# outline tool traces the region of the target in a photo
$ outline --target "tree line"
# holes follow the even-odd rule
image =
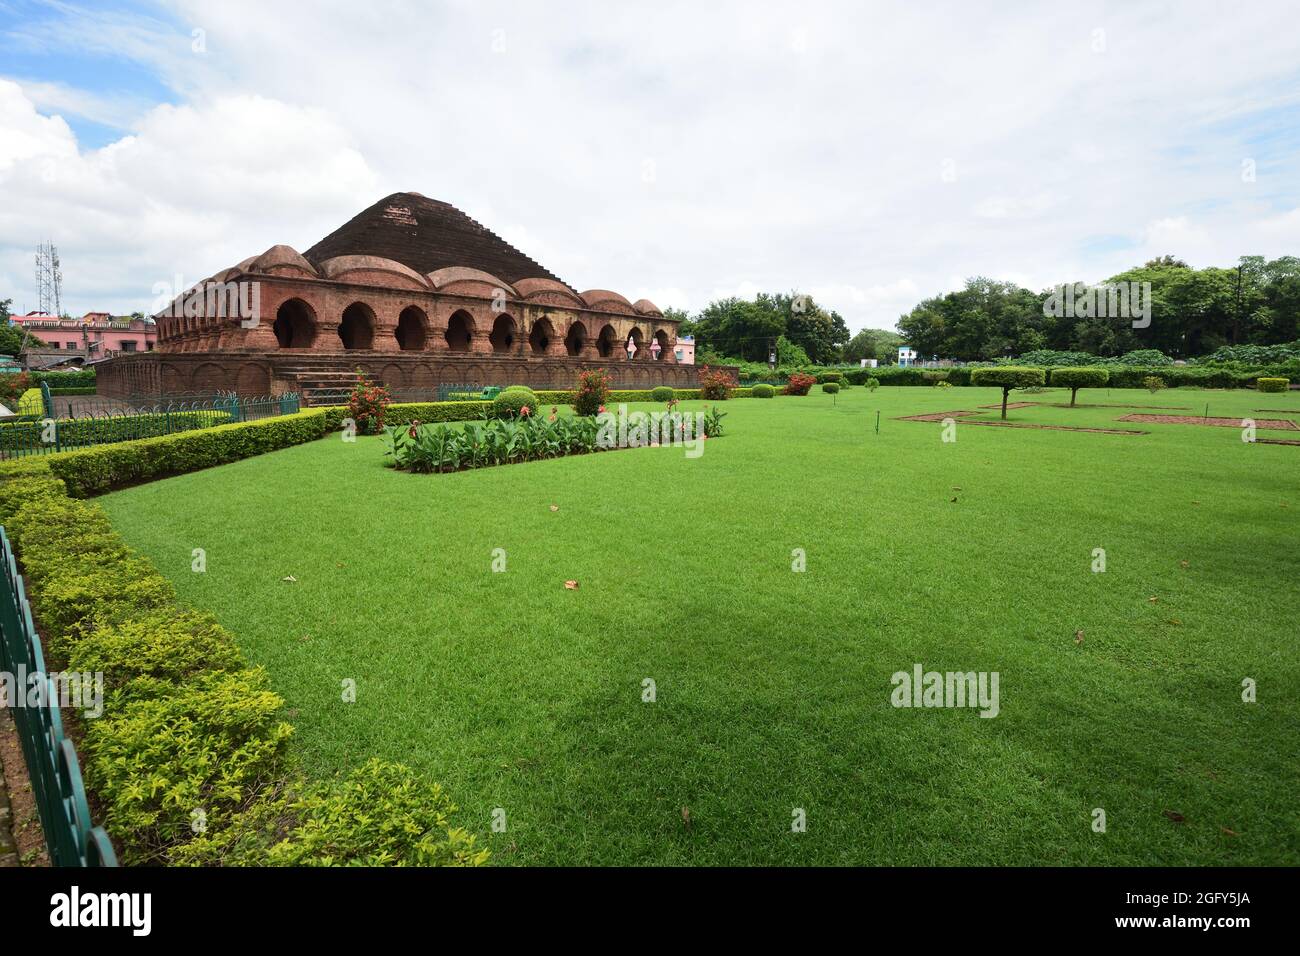
[[[963,289],[924,300],[898,320],[898,328],[908,343],[926,358],[933,356],[963,361],[989,361],[1043,349],[1082,352],[1104,357],[1116,356],[1141,349],[1154,349],[1176,358],[1199,357],[1229,345],[1273,345],[1300,340],[1300,259],[1288,256],[1269,261],[1260,256],[1242,256],[1237,267],[1196,269],[1169,255],[1113,276],[1100,285],[1150,283],[1150,323],[1136,329],[1131,316],[1063,314],[1048,301],[1060,290],[1031,291],[1011,283],[980,277],[969,279]],[[1074,289],[1085,290],[1085,283],[1073,283]]]

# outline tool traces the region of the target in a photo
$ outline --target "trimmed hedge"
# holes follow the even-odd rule
[[[652,401],[661,403],[669,401],[675,397],[675,392],[673,388],[666,386],[658,386],[651,390]]]
[[[159,437],[100,446],[48,456],[49,471],[66,483],[69,493],[75,497],[85,497],[133,482],[195,471],[318,439],[326,433],[326,417],[320,409],[244,423],[234,423]]]
[[[146,560],[127,548],[97,505],[66,497],[50,466],[73,457],[70,453],[0,469],[0,516],[21,563],[50,666],[104,674],[107,684],[103,715],[80,725],[79,755],[93,803],[126,865],[199,865],[358,864],[480,865],[489,854],[475,847],[475,837],[448,822],[455,808],[437,786],[423,781],[401,765],[372,761],[342,781],[306,782],[292,766],[286,748],[293,729],[284,719],[284,700],[271,690],[264,670],[247,666],[231,637],[212,616],[179,607],[170,583]],[[325,416],[318,411],[210,430],[243,436],[237,444],[225,437],[216,448],[176,450],[178,464],[267,450],[274,441],[323,431]],[[191,443],[200,433],[188,433],[130,444]],[[92,450],[119,452],[125,445]]]
[[[776,393],[776,389],[771,384],[759,384],[754,386],[749,390],[754,398],[766,399],[774,397]]]
[[[1012,389],[1039,387],[1044,385],[1046,378],[1044,369],[1021,367],[1004,366],[1000,367],[978,368],[974,370],[971,379],[973,385],[1000,387],[1002,391],[1001,418],[1006,419],[1008,394]]]
[[[821,384],[821,389],[823,393],[830,394],[837,394],[840,390],[840,383],[833,381],[829,381]]]
[[[1289,380],[1285,378],[1267,377],[1262,377],[1257,380],[1257,387],[1260,392],[1277,393],[1288,391],[1290,384]]]
[[[57,420],[57,433],[60,444],[76,446],[114,443],[153,437],[230,423],[230,413],[219,410],[196,410],[160,413]],[[36,448],[42,444],[44,426],[42,420],[0,423],[0,450],[12,451]],[[42,414],[39,405],[35,414]]]
[[[522,409],[526,407],[534,414],[538,412],[540,402],[537,396],[532,390],[522,386],[511,386],[498,394],[490,403],[492,417],[500,419],[518,418],[522,414]]]
[[[1053,386],[1071,388],[1071,406],[1075,406],[1078,389],[1086,387],[1091,388],[1104,387],[1110,379],[1110,372],[1104,367],[1057,367],[1050,370],[1050,382]]]

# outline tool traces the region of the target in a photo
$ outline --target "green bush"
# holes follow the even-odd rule
[[[845,373],[837,371],[825,371],[819,373],[815,376],[818,384],[824,384],[829,383],[842,384],[845,379]]]
[[[56,447],[84,447],[160,436],[231,423],[231,413],[223,410],[189,410],[173,412],[57,420],[50,436],[55,442],[45,442],[46,429],[44,421],[0,422],[0,451],[18,451],[35,449],[45,445]],[[35,415],[44,413],[38,394]]]
[[[33,371],[28,373],[31,384],[39,386],[40,382],[46,382],[52,390],[58,388],[94,388],[96,384],[96,373],[94,369],[57,372]]]
[[[652,401],[660,403],[666,402],[674,397],[674,391],[671,387],[665,386],[659,386],[652,389],[651,395]]]
[[[1109,382],[1110,374],[1106,368],[1098,367],[1057,367],[1050,370],[1050,381],[1053,386],[1071,389],[1071,406],[1075,406],[1078,389],[1086,387],[1095,388],[1103,387]]]
[[[69,493],[77,497],[85,497],[135,481],[191,472],[314,440],[325,434],[326,417],[319,408],[293,414],[243,423],[234,423],[159,437],[98,446],[48,457],[50,471],[66,483]]]
[[[1257,380],[1257,389],[1261,392],[1276,393],[1288,391],[1290,384],[1289,380],[1285,378],[1266,377],[1262,377]]]
[[[991,367],[974,369],[971,376],[971,384],[977,387],[992,386],[1002,388],[1002,401],[1001,418],[1006,419],[1006,408],[1008,396],[1012,389],[1044,386],[1046,378],[1044,370],[1039,368],[1004,366],[998,367]]]
[[[948,370],[934,369],[927,369],[922,371],[922,377],[924,381],[930,384],[934,384],[943,381],[947,381],[949,374]]]
[[[476,866],[486,862],[488,851],[475,849],[475,836],[450,825],[449,818],[456,809],[439,785],[421,780],[402,765],[371,759],[340,783],[310,784],[297,793],[282,788],[263,796],[229,826],[193,840],[176,854],[175,862],[182,865],[267,866]]]
[[[840,387],[839,383],[833,381],[829,381],[821,384],[821,390],[827,394],[835,394],[840,391]]]
[[[205,829],[221,829],[259,791],[283,775],[286,749],[293,728],[281,719],[283,700],[270,689],[265,673],[261,668],[204,674],[155,697],[131,700],[86,724],[84,768],[88,785],[99,797],[104,825],[119,843],[123,863],[138,864],[165,858],[172,845],[194,838],[194,812],[202,811]]]
[[[1167,387],[1165,380],[1161,376],[1149,375],[1143,378],[1143,386],[1153,394]]]
[[[873,392],[880,387],[880,382],[878,378],[870,377],[866,381],[866,387]]]
[[[132,697],[132,687],[138,688],[140,696],[156,696],[155,688],[160,681],[178,684],[205,672],[227,672],[241,669],[246,665],[230,634],[208,613],[168,607],[143,613],[126,621],[108,624],[77,636],[68,651],[68,667],[76,672],[103,672],[106,694],[116,702]]]
[[[526,406],[531,414],[536,413],[539,406],[538,396],[530,389],[524,386],[512,386],[500,392],[490,403],[491,407],[492,417],[500,419],[510,419],[519,417]]]
[[[765,399],[774,397],[776,390],[771,384],[758,384],[751,388],[752,397]]]

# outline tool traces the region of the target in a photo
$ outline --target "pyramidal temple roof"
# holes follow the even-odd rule
[[[363,255],[392,259],[422,274],[454,266],[475,268],[512,284],[526,278],[543,278],[567,284],[478,222],[450,204],[411,191],[393,194],[375,203],[308,249],[303,255],[317,269],[326,260],[340,256]]]

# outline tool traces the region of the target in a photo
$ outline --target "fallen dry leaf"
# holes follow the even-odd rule
[[[576,590],[579,588],[579,582],[575,580],[565,580],[565,589]]]
[[[1227,827],[1219,826],[1221,831],[1226,834],[1235,837],[1240,835],[1233,830]]]
[[[558,512],[559,506],[555,504],[550,504],[550,512]]]
[[[690,829],[691,825],[691,817],[689,807],[683,805],[681,812],[682,819],[687,829]]]
[[[1179,563],[1180,567],[1185,569],[1189,567],[1189,562],[1185,560],[1181,560]]]
[[[1084,630],[1076,630],[1074,638],[1076,645],[1083,643],[1084,639]]]
[[[958,500],[958,498],[957,497],[953,497],[951,500],[952,503],[956,503]]]
[[[1158,603],[1159,599],[1158,596],[1152,596],[1148,598],[1149,603]]]
[[[296,577],[290,575],[283,578],[282,579],[283,582],[292,583],[296,583],[297,581]]]
[[[1166,809],[1161,812],[1164,816],[1173,822],[1178,823],[1184,822],[1185,818],[1181,813],[1173,810]]]

